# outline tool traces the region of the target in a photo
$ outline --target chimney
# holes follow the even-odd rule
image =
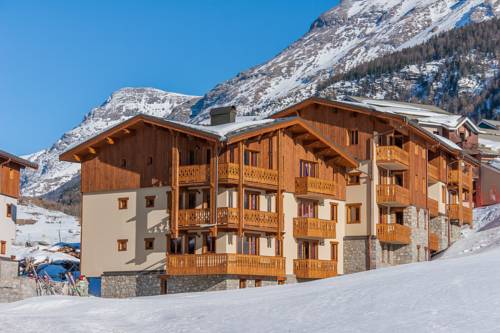
[[[212,108],[210,111],[210,115],[211,119],[210,124],[212,126],[225,124],[230,123],[234,123],[236,119],[236,107],[234,106],[224,106],[226,107],[222,107]]]

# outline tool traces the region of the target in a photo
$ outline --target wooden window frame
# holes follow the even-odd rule
[[[307,239],[299,239],[297,243],[297,258],[300,259],[308,259],[317,260],[319,257],[319,248],[320,244],[319,240]],[[309,258],[305,258],[304,252],[305,254],[304,248],[307,247],[309,255]]]
[[[202,252],[203,254],[210,253],[216,253],[216,249],[217,247],[216,245],[217,241],[216,237],[212,236],[211,234],[207,232],[202,234],[202,238],[203,242],[202,247]],[[209,236],[212,240],[211,240],[213,248],[214,249],[209,249],[208,244],[208,240]]]
[[[12,218],[13,212],[13,208],[12,210],[13,204],[9,203],[7,204],[6,205],[6,217],[8,218]]]
[[[281,239],[275,238],[275,256],[282,256],[282,247],[283,243]]]
[[[309,177],[318,178],[319,176],[319,165],[317,162],[309,160],[301,159],[299,163],[299,176],[302,177]],[[310,165],[310,174],[305,175],[307,173],[303,170],[307,170],[307,165]]]
[[[360,224],[361,222],[361,211],[362,203],[354,203],[350,204],[346,204],[346,223],[349,224]],[[359,209],[359,219],[354,221],[351,220],[351,208],[355,208]]]
[[[245,279],[240,279],[239,282],[239,289],[243,289],[247,288],[247,280]]]
[[[195,234],[187,234],[184,238],[185,242],[184,253],[187,254],[196,254],[196,249],[197,241],[196,243],[197,235]],[[189,243],[190,239],[194,239],[194,248],[193,253],[189,253]]]
[[[257,167],[259,166],[260,158],[260,152],[256,150],[249,149],[245,149],[244,152],[243,161],[243,165],[253,167]]]
[[[120,210],[124,210],[128,209],[128,202],[129,198],[127,197],[121,197],[123,198],[118,198],[118,209]]]
[[[259,211],[261,206],[260,205],[260,197],[261,193],[256,191],[253,191],[245,190],[244,195],[244,209],[251,210]],[[249,208],[251,207],[250,202],[251,202],[250,197],[252,196],[256,196],[256,208]]]
[[[331,203],[330,206],[330,217],[332,221],[337,222],[338,220],[338,204],[336,203]]]
[[[119,252],[123,252],[127,251],[128,245],[128,239],[118,239],[117,242],[117,248]]]
[[[260,255],[260,235],[258,234],[244,234],[243,236],[239,237],[238,236],[237,242],[238,240],[237,248],[237,252],[238,254],[251,255]],[[254,243],[255,250],[255,254],[251,254],[252,250],[251,246],[248,247],[249,253],[244,253],[244,241],[245,237],[251,238],[255,238],[255,245]]]
[[[330,242],[331,246],[331,260],[334,261],[338,261],[338,241],[332,241]]]
[[[1,242],[0,240],[0,255],[6,255],[6,248],[7,244],[6,241],[2,240]]]
[[[167,235],[166,244],[167,245],[167,249],[166,250],[167,254],[172,254],[174,255],[183,254],[183,250],[182,239],[181,237],[173,239],[172,238],[170,235]],[[179,246],[179,249],[175,248],[175,251],[172,251],[171,247],[174,240]]]
[[[306,217],[317,218],[318,216],[318,208],[319,204],[318,201],[309,199],[300,199],[298,200],[297,209],[297,216],[300,217]],[[313,207],[313,216],[304,216],[304,210],[303,208],[306,204],[311,205],[312,203]]]
[[[347,174],[347,186],[358,185],[360,185],[360,179],[361,173],[350,173],[352,174]],[[356,177],[354,179],[354,182],[351,181],[352,177]]]
[[[443,203],[446,203],[447,191],[447,187],[444,185],[442,185],[441,191],[442,189],[441,198]]]
[[[155,238],[146,238],[144,239],[145,245],[145,250],[153,250],[154,248],[154,244]]]
[[[358,145],[359,143],[359,130],[357,129],[347,129],[347,145],[350,146]]]
[[[155,206],[155,202],[156,196],[154,195],[150,195],[152,196],[146,196],[145,199],[145,207],[148,208],[154,208]]]

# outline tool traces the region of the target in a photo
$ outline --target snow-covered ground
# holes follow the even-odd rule
[[[465,251],[476,246],[471,240],[476,238],[475,243],[481,243],[490,237],[488,231],[499,229],[500,205],[479,210],[476,215],[479,227],[464,233],[465,240],[458,241],[454,246],[454,254],[435,261],[387,268],[302,284],[217,292],[185,294],[127,299],[110,299],[63,297],[47,297],[30,299],[15,303],[0,305],[0,320],[3,332],[39,332],[41,327],[50,327],[52,331],[91,332],[235,332],[386,332],[390,330],[394,332],[496,332],[500,330],[500,287],[498,280],[500,273],[500,247],[496,241],[479,251]]]
[[[17,219],[33,220],[38,221],[34,224],[16,225],[16,244],[23,245],[27,242],[43,242],[50,244],[61,242],[80,242],[80,226],[76,217],[58,211],[46,209],[32,204],[26,205],[18,205]]]

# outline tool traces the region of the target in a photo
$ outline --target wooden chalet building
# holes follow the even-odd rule
[[[390,265],[428,260],[431,252],[440,251],[449,246],[462,224],[472,222],[470,192],[472,188],[471,168],[476,162],[450,141],[435,135],[404,116],[377,110],[363,103],[333,101],[311,98],[275,114],[268,119],[235,123],[235,108],[228,107],[211,110],[211,126],[192,125],[141,115],[132,118],[68,150],[60,156],[61,160],[81,163],[82,217],[82,273],[91,277],[102,277],[102,296],[118,297],[263,286],[322,278]]]
[[[18,200],[20,195],[20,174],[22,169],[27,167],[36,169],[38,166],[31,162],[1,150],[0,151],[0,257],[11,257],[11,247],[12,243],[15,239],[16,233],[16,229],[15,224],[16,220]]]

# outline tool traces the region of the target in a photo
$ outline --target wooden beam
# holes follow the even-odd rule
[[[239,153],[239,158],[238,162],[239,166],[239,170],[238,191],[238,199],[239,221],[239,228],[238,233],[240,237],[243,235],[244,219],[244,189],[243,185],[244,177],[244,162],[243,164],[244,156],[244,152],[243,141],[239,141],[238,145]]]
[[[308,132],[303,132],[301,133],[293,136],[294,141],[295,140],[303,140],[310,136],[310,133]]]
[[[128,128],[124,128],[123,131],[124,134],[134,134],[135,130]]]
[[[328,147],[325,148],[322,148],[314,149],[313,153],[317,155],[321,155],[320,156],[324,154],[326,152],[328,152],[332,149]]]
[[[179,155],[178,138],[177,133],[174,133],[172,139],[173,145],[172,143],[171,158],[172,163],[171,184],[171,198],[172,202],[171,206],[170,227],[172,238],[178,238],[179,234],[178,225],[179,201]]]
[[[276,208],[278,216],[278,232],[277,239],[281,241],[279,242],[281,247],[280,251],[280,255],[283,256],[282,249],[282,245],[283,239],[282,235],[283,227],[283,196],[284,170],[283,171],[284,160],[282,143],[283,129],[279,129],[277,135],[277,159],[278,181],[278,190],[276,194]]]
[[[117,140],[111,137],[106,137],[106,142],[111,145],[115,144],[115,140]]]
[[[97,149],[91,146],[89,146],[88,149],[89,153],[93,154],[93,155],[97,154]]]
[[[73,156],[76,161],[81,162],[81,158],[78,154],[74,154]]]
[[[211,229],[212,236],[217,237],[217,227],[216,223],[218,223],[215,218],[217,213],[217,198],[216,187],[217,175],[216,164],[218,156],[217,151],[217,146],[215,142],[211,147],[210,166],[210,220],[210,224],[216,225]]]
[[[304,140],[303,139],[302,144],[306,149],[309,146],[316,144],[318,141],[315,139],[311,139],[313,140]]]

